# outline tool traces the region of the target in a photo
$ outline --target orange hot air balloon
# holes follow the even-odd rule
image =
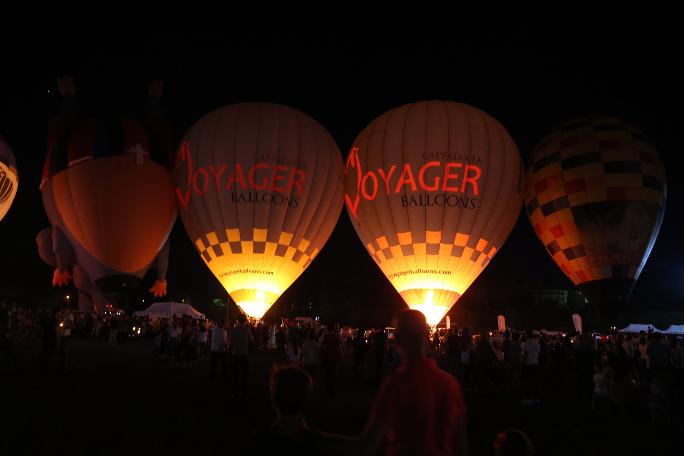
[[[576,120],[566,124],[545,138],[534,151],[526,178],[525,200],[527,213],[537,235],[556,263],[589,300],[600,307],[606,320],[614,319],[621,303],[627,299],[646,262],[656,239],[664,214],[666,191],[665,170],[655,148],[641,131],[613,117],[593,116]]]
[[[190,128],[180,147],[175,174],[181,216],[189,236],[207,265],[241,309],[251,317],[259,319],[308,266],[328,239],[339,217],[343,203],[342,190],[343,168],[340,152],[330,134],[312,118],[289,107],[265,103],[242,103],[221,108],[206,115]]]
[[[391,110],[373,121],[355,140],[346,162],[345,201],[354,227],[370,254],[410,308],[422,311],[431,325],[436,325],[488,264],[509,235],[518,217],[522,200],[522,165],[516,145],[506,131],[494,118],[471,106],[447,101],[431,101],[410,104]]]
[[[147,270],[154,262],[158,270],[157,279],[152,291],[157,295],[165,294],[165,278],[168,250],[167,240],[176,216],[177,209],[172,175],[164,165],[172,153],[168,143],[165,126],[158,109],[153,109],[158,103],[158,96],[150,96],[150,115],[147,121],[129,118],[90,119],[77,117],[73,95],[64,96],[62,112],[50,122],[48,152],[44,167],[41,189],[45,209],[52,226],[50,237],[57,267],[53,280],[54,285],[65,285],[71,278],[70,270],[77,266],[106,295],[116,297],[126,296],[125,291],[137,285]]]
[[[2,220],[11,206],[16,194],[18,187],[18,176],[15,158],[11,150],[0,134],[0,220]]]

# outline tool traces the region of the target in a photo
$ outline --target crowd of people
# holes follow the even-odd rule
[[[35,311],[0,302],[0,332],[5,363],[12,364],[12,344],[29,340],[41,340],[40,370],[64,369],[67,363],[70,340],[73,336],[117,346],[131,337],[149,337],[154,354],[182,366],[208,365],[208,375],[215,380],[218,374],[231,383],[232,396],[237,399],[250,397],[250,353],[269,349],[273,353],[276,367],[271,378],[272,398],[279,417],[273,428],[277,435],[262,441],[267,444],[289,435],[296,442],[314,435],[318,445],[346,448],[373,448],[381,433],[392,446],[391,433],[412,425],[396,417],[416,415],[412,407],[428,407],[446,414],[455,424],[465,416],[465,398],[471,394],[490,395],[519,390],[522,404],[532,407],[542,402],[545,395],[554,390],[575,391],[578,402],[599,416],[615,416],[648,410],[653,424],[671,422],[673,395],[682,394],[684,383],[684,339],[654,333],[597,335],[591,334],[548,334],[529,331],[482,332],[475,334],[466,329],[435,330],[428,332],[423,320],[414,313],[396,328],[354,329],[316,323],[267,325],[242,318],[232,322],[175,317],[170,319],[128,316],[121,312],[97,315],[73,311],[66,306]],[[332,397],[337,394],[338,380],[353,377],[381,388],[365,435],[356,439],[305,432],[302,408],[313,388]],[[441,439],[452,439],[449,449],[466,437],[456,437],[453,430]],[[504,441],[525,442],[526,436],[513,432]],[[441,395],[448,396],[453,409],[441,410]]]
[[[526,404],[540,404],[545,389],[553,388],[574,389],[579,401],[590,402],[593,410],[604,413],[618,413],[647,402],[654,422],[669,419],[667,407],[672,390],[684,383],[684,339],[656,333],[594,335],[590,333],[545,335],[529,331],[519,333],[508,331],[491,336],[488,332],[472,338],[467,330],[452,330],[446,337],[433,339],[432,349],[436,356],[445,358],[447,367],[466,387],[483,394],[498,387],[519,383],[523,386],[524,395],[522,402]]]

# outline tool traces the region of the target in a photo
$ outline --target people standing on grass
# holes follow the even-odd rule
[[[249,394],[248,386],[249,382],[249,344],[254,341],[252,333],[246,319],[243,315],[230,333],[229,340],[230,351],[232,358],[233,382],[233,398],[247,398]]]
[[[522,374],[525,386],[525,397],[522,402],[527,404],[540,402],[539,393],[539,357],[541,348],[536,336],[530,329],[526,334],[526,339],[522,346],[522,358],[523,362],[522,369]]]
[[[317,372],[320,362],[320,349],[315,337],[313,330],[308,330],[305,334],[300,353],[299,365],[306,371],[314,382],[316,382]]]
[[[211,337],[211,352],[210,356],[211,368],[211,378],[215,378],[217,365],[221,365],[222,372],[224,380],[228,378],[227,366],[228,346],[228,323],[226,322],[222,325],[213,326]]]

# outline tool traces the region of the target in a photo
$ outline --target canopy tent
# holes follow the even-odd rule
[[[626,326],[630,323],[637,322],[649,322],[653,327],[655,331],[662,332],[672,325],[684,325],[684,312],[678,311],[661,310],[657,311],[648,311],[641,309],[627,309],[618,317],[618,327],[622,327]]]
[[[199,312],[190,305],[176,302],[158,302],[153,304],[145,310],[133,312],[135,316],[146,316],[160,318],[170,318],[174,316],[182,316],[186,315],[191,317],[194,319],[205,319],[205,315]]]
[[[541,329],[540,332],[542,334],[549,336],[555,336],[559,335],[564,336],[568,333],[566,332],[554,330]]]
[[[662,331],[662,333],[672,335],[684,335],[684,325],[671,325],[669,328],[664,331]]]
[[[620,332],[631,333],[638,333],[642,331],[647,332],[651,331],[652,332],[660,332],[654,325],[650,324],[640,324],[630,323],[627,327],[620,329]]]

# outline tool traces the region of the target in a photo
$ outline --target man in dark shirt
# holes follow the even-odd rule
[[[651,341],[648,345],[646,350],[648,359],[648,366],[650,370],[665,371],[668,367],[669,352],[666,346],[661,341],[661,333],[654,333]]]
[[[487,392],[489,379],[496,359],[496,355],[492,348],[488,334],[484,333],[480,338],[476,348],[473,353],[473,374],[476,386],[480,392]]]
[[[455,328],[450,328],[446,343],[446,348],[448,364],[450,373],[455,376],[457,375],[458,365],[460,361],[460,356],[459,343],[457,331]]]
[[[356,334],[353,339],[352,346],[353,344],[354,362],[354,374],[363,377],[365,374],[365,355],[367,350],[366,341],[364,337],[364,332],[363,328],[359,328]]]
[[[248,397],[249,360],[248,356],[249,352],[249,344],[255,340],[247,323],[246,319],[243,315],[240,319],[240,323],[233,328],[229,336],[230,352],[232,356],[233,366],[233,397],[241,396]]]
[[[342,353],[341,343],[339,335],[339,330],[332,325],[328,325],[327,330],[322,343],[322,354],[323,368],[325,375],[326,389],[327,395],[334,396],[336,391],[335,386],[335,378],[337,374],[338,365],[341,363]]]
[[[384,363],[386,355],[387,339],[387,335],[383,329],[378,329],[373,335],[372,340],[373,350],[375,361],[375,380],[378,385],[382,382],[384,371]]]

